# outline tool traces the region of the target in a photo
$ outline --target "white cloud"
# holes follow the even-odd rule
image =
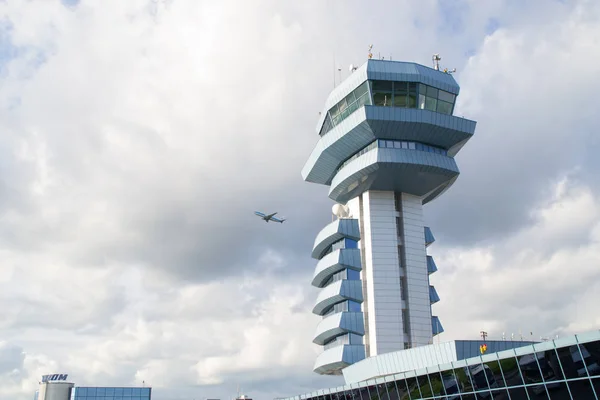
[[[452,190],[431,206],[430,220],[443,226],[448,241],[461,244],[488,240],[493,241],[515,231],[532,222],[530,211],[548,196],[547,190],[558,177],[578,169],[593,175],[600,167],[597,161],[598,142],[592,137],[597,120],[594,96],[600,89],[600,82],[589,60],[590,54],[598,53],[598,45],[594,40],[600,33],[596,20],[600,20],[600,8],[597,2],[584,2],[551,6],[564,8],[559,17],[555,10],[547,15],[547,9],[527,23],[519,22],[502,27],[483,39],[475,54],[468,59],[459,77],[461,88],[456,114],[477,120],[477,129],[473,138],[456,158],[462,174]],[[598,185],[589,176],[585,183],[594,188]],[[462,211],[449,213],[446,208]]]
[[[598,210],[599,199],[593,195],[588,188],[577,186],[565,189],[568,184],[563,180],[556,184],[556,196],[551,203],[536,211],[541,216],[536,223],[523,229],[510,238],[485,248],[455,249],[440,249],[437,263],[439,270],[432,278],[442,300],[434,311],[447,318],[442,320],[447,332],[445,338],[475,338],[480,330],[487,330],[491,338],[500,339],[503,333],[534,332],[534,338],[580,333],[583,327],[588,330],[599,327],[598,322],[589,313],[581,312],[597,302],[599,293],[595,283],[600,277],[600,273],[596,267],[600,261],[600,214]],[[562,244],[573,235],[585,238],[576,247]],[[458,288],[469,288],[467,294]]]
[[[318,321],[309,313],[306,286],[274,280],[268,274],[259,273],[253,278],[231,278],[224,282],[204,284],[184,284],[174,289],[169,282],[146,284],[145,280],[150,274],[142,269],[129,267],[120,272],[112,271],[113,279],[123,285],[120,290],[125,293],[126,303],[119,310],[113,307],[114,315],[104,322],[106,326],[89,330],[84,326],[65,326],[63,331],[54,332],[51,328],[61,326],[53,320],[72,315],[67,306],[65,310],[53,309],[45,326],[39,321],[27,321],[29,333],[25,339],[46,333],[46,337],[29,344],[52,356],[56,361],[52,367],[69,372],[71,379],[81,384],[139,384],[143,381],[156,387],[196,384],[218,384],[240,372],[252,373],[269,368],[280,368],[274,376],[295,371],[310,371],[318,349],[308,344]],[[96,312],[90,310],[87,321],[101,323]],[[85,297],[78,293],[71,293],[74,302]],[[253,291],[247,296],[248,287]]]
[[[0,341],[0,398],[21,398],[26,393],[33,394],[37,387],[39,378],[43,372],[56,366],[54,362],[47,357],[42,355],[32,355],[25,353],[21,347],[12,344],[5,341]]]

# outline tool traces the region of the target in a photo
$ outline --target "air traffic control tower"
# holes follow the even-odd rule
[[[430,285],[429,276],[438,269],[426,249],[435,239],[423,220],[423,206],[438,197],[454,183],[460,173],[454,157],[474,133],[476,122],[452,115],[459,87],[451,74],[414,63],[370,59],[355,70],[330,93],[316,129],[320,137],[302,172],[304,180],[329,186],[329,197],[337,203],[332,209],[338,218],[318,232],[311,255],[318,260],[311,285],[321,288],[313,312],[321,317],[313,342],[325,348],[315,362],[314,371],[320,374],[340,375],[342,369],[367,357],[429,344],[443,329],[438,317],[433,315],[431,305],[440,300],[434,287]]]

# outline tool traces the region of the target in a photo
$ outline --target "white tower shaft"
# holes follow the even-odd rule
[[[363,259],[363,269],[362,273],[364,301],[366,356],[371,356],[432,343],[431,312],[423,220],[421,199],[415,196],[387,191],[368,191],[348,203],[354,216],[358,217],[361,231],[361,241],[360,246]]]

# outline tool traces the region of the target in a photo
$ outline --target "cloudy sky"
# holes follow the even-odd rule
[[[434,308],[447,331],[439,339],[474,338],[485,328],[493,339],[521,331],[539,338],[599,329],[600,271],[600,152],[598,98],[600,91],[600,2],[593,0],[460,0],[330,1],[70,0],[6,0],[0,7],[0,399],[30,400],[42,373],[67,373],[78,385],[153,385],[155,400],[234,397],[238,388],[257,399],[291,395],[339,384],[341,380],[313,375],[312,366],[319,349],[310,342],[319,318],[310,313],[317,291],[309,285],[315,263],[309,256],[313,238],[331,218],[327,187],[302,182],[300,171],[317,140],[315,124],[336,72],[365,61],[369,44],[374,44],[374,54],[430,65],[432,53],[442,53],[442,66],[459,69],[455,76],[461,87],[456,114],[478,121],[476,135],[456,158],[463,174],[453,188],[426,208],[427,220],[438,240],[430,249],[440,271],[431,277],[442,300]],[[279,212],[289,219],[284,225],[263,224],[251,214],[256,209]]]

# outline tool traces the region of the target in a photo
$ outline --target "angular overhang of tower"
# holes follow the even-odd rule
[[[427,194],[423,197],[422,202],[424,204],[426,204],[434,199],[438,197],[450,188],[457,179],[459,175],[456,175],[451,179],[444,184]]]
[[[424,230],[425,237],[425,241],[426,247],[427,247],[433,243],[435,242],[435,238],[430,228],[429,227],[425,227]]]
[[[323,351],[317,358],[314,367],[314,372],[325,375],[342,375],[341,370],[349,365],[365,359],[365,349],[364,345],[341,345]]]
[[[425,196],[440,187],[446,185],[459,175],[459,171],[454,158],[439,154],[407,149],[383,148],[374,148],[347,164],[337,172],[331,183],[329,197],[338,203],[344,203],[367,190],[388,190],[408,193],[418,196]]]
[[[328,280],[335,274],[345,269],[350,269],[360,271],[361,269],[361,261],[360,250],[357,248],[346,248],[333,251],[322,258],[317,264],[312,281],[312,285],[319,288],[324,287]]]
[[[428,255],[427,258],[427,264],[428,274],[431,274],[437,272],[438,269],[432,256]]]
[[[363,336],[365,332],[364,325],[364,317],[362,312],[350,312],[346,311],[333,314],[324,318],[317,327],[313,341],[315,344],[322,345],[329,340],[345,333],[352,333]]]
[[[439,296],[434,286],[430,285],[429,287],[429,291],[430,303],[433,304],[439,302],[440,300]]]
[[[329,185],[334,177],[337,169],[344,161],[377,139],[399,140],[417,142],[445,149],[450,157],[455,155],[474,133],[476,122],[462,118],[426,110],[365,105],[357,110],[319,140],[309,159],[302,170],[302,176],[306,181]]]
[[[314,243],[312,253],[312,257],[316,259],[320,259],[324,257],[329,247],[330,246],[337,241],[344,238],[348,238],[354,240],[360,240],[360,231],[357,219],[344,218],[342,219],[338,219],[329,224],[319,232]]]
[[[359,303],[363,303],[362,284],[361,280],[347,280],[340,280],[329,285],[321,290],[317,297],[316,303],[312,311],[315,314],[320,315],[324,315],[326,310],[330,307],[345,300],[351,300]]]
[[[434,336],[444,332],[444,329],[438,317],[439,316],[432,316],[432,332]]]

